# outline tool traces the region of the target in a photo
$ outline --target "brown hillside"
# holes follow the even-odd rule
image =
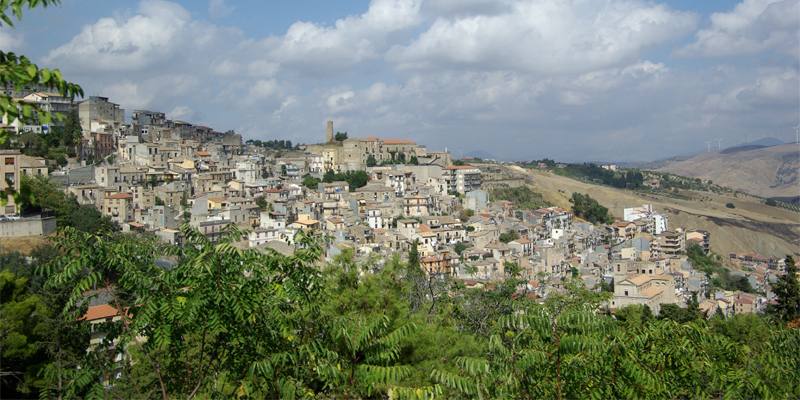
[[[749,252],[754,251],[766,256],[782,257],[788,254],[800,254],[800,214],[782,208],[766,206],[758,199],[749,196],[719,195],[707,192],[684,191],[680,193],[681,198],[647,194],[586,183],[550,173],[536,170],[524,170],[532,180],[532,187],[543,195],[546,200],[561,207],[570,208],[569,198],[573,192],[587,193],[609,209],[617,218],[621,218],[625,207],[630,207],[648,203],[669,216],[671,227],[698,228],[708,230],[712,238],[712,251],[725,255],[731,252]],[[727,202],[735,203],[736,208],[732,209],[724,207]],[[510,167],[516,172],[523,172],[522,168]]]
[[[787,144],[778,146],[735,152],[727,154],[719,153],[704,153],[685,160],[672,162],[658,169],[660,171],[710,180],[720,185],[737,189],[756,195],[764,197],[781,197],[800,196],[800,147],[796,144]]]

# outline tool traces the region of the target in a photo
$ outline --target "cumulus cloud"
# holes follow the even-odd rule
[[[194,112],[189,106],[180,105],[175,107],[170,111],[166,113],[168,118],[175,120],[186,120],[190,119],[194,116]]]
[[[113,84],[105,87],[102,93],[103,93],[114,101],[123,104],[127,107],[134,108],[147,108],[153,99],[153,95],[149,92],[140,88],[140,85],[129,81],[124,81],[124,82]]]
[[[645,49],[680,37],[690,32],[697,22],[693,14],[672,10],[665,6],[633,0],[622,1],[578,0],[517,1],[505,12],[494,15],[472,15],[460,17],[439,17],[430,27],[408,46],[397,46],[388,58],[404,67],[463,67],[487,69],[510,69],[529,72],[544,73],[582,72],[616,65],[635,58]]]
[[[682,55],[725,56],[751,54],[773,49],[789,54],[796,57],[800,43],[797,36],[800,31],[800,0],[744,0],[729,12],[711,14],[711,26],[697,32],[695,41],[681,49],[678,53]]]
[[[337,20],[333,26],[324,26],[309,22],[296,22],[290,26],[285,35],[279,38],[272,38],[267,44],[276,43],[271,55],[282,63],[313,69],[321,68],[330,69],[340,69],[380,56],[389,35],[412,27],[420,22],[420,0],[372,0],[368,10],[362,15],[349,17]]]
[[[721,93],[713,93],[708,95],[704,103],[704,109],[709,112],[732,113],[750,112],[765,109],[769,109],[773,111],[777,109],[796,109],[800,101],[800,93],[798,89],[800,82],[797,70],[787,69],[777,70],[769,69],[759,72],[753,81],[735,87]]]
[[[335,93],[328,96],[326,103],[328,108],[331,113],[339,113],[345,111],[351,110],[354,105],[355,92],[351,90]]]
[[[84,27],[80,33],[67,43],[51,51],[45,59],[46,63],[73,65],[82,69],[114,71],[136,70],[161,60],[170,55],[177,45],[176,37],[190,21],[189,11],[174,3],[157,0],[147,0],[140,3],[137,15],[125,20],[114,18],[102,18],[95,23]]]
[[[479,149],[504,158],[554,157],[561,159],[645,159],[686,152],[701,137],[741,136],[758,123],[758,132],[790,133],[800,105],[796,62],[772,55],[787,51],[781,35],[774,33],[789,16],[797,1],[764,3],[745,0],[731,12],[712,15],[709,25],[696,32],[698,16],[651,0],[372,0],[365,10],[327,24],[316,21],[294,21],[284,33],[254,38],[237,29],[195,19],[181,5],[157,0],[144,0],[133,10],[123,10],[84,26],[77,35],[46,53],[47,64],[60,66],[68,78],[83,84],[87,94],[107,95],[127,108],[170,110],[169,116],[207,124],[221,130],[233,129],[253,138],[285,138],[297,142],[314,142],[323,136],[325,119],[333,118],[338,128],[355,136],[377,135],[409,137],[434,148],[448,147],[458,155]],[[721,65],[708,58],[675,63],[674,49],[690,47],[705,55],[704,31],[715,31],[734,43],[757,38],[760,61],[755,65],[740,51]]]
[[[0,29],[0,48],[4,51],[13,51],[18,49],[22,45],[23,41],[21,35],[17,33],[8,31],[4,29]]]
[[[249,98],[255,100],[261,100],[272,97],[279,91],[277,82],[273,78],[268,80],[259,80],[250,88],[249,93]]]

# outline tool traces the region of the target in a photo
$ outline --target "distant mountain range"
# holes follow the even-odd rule
[[[619,165],[630,168],[636,168],[652,170],[657,170],[674,163],[691,159],[708,153],[703,152],[701,153],[693,153],[673,156],[668,158],[647,162],[621,162]],[[735,145],[710,154],[730,154],[742,151],[753,150],[768,147],[783,145],[787,143],[774,137],[767,137]]]
[[[711,180],[715,183],[765,197],[791,197],[800,196],[800,147],[796,144],[786,144],[774,138],[765,138],[757,141],[731,147],[718,152],[702,153],[686,158],[675,158],[658,162],[642,168],[652,169],[687,176]]]

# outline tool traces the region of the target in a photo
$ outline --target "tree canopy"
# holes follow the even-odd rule
[[[656,319],[645,309],[620,309],[616,318],[603,313],[601,306],[610,294],[585,288],[580,280],[567,280],[564,293],[553,293],[542,305],[517,291],[522,282],[514,265],[507,266],[507,279],[490,289],[466,289],[456,280],[429,277],[421,270],[416,246],[411,246],[405,263],[397,256],[381,264],[356,262],[352,251],[345,251],[328,263],[321,263],[320,238],[301,235],[296,238],[301,245],[291,257],[233,246],[243,233],[231,227],[220,241],[212,244],[201,233],[184,226],[185,247],[167,246],[148,236],[117,233],[84,233],[67,227],[53,240],[53,247],[30,260],[12,255],[4,260],[0,277],[3,299],[3,371],[21,371],[17,378],[3,380],[4,393],[43,397],[172,398],[532,398],[683,398],[732,396],[737,398],[798,397],[800,331],[758,316],[710,320],[665,315]],[[118,318],[93,327],[100,341],[87,349],[89,323],[80,319],[93,299],[99,296],[120,312]]]
[[[613,222],[613,218],[610,214],[608,209],[600,204],[594,199],[587,194],[583,194],[575,192],[570,199],[573,209],[573,213],[577,216],[595,224],[608,224]]]

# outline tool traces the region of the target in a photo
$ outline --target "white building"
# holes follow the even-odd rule
[[[668,220],[667,216],[656,213],[651,204],[646,204],[639,207],[625,208],[623,214],[623,218],[625,221],[632,222],[643,219],[651,220],[651,227],[653,231],[652,233],[657,235],[668,230]]]
[[[381,210],[379,209],[368,209],[367,212],[367,221],[370,228],[374,229],[378,229],[385,228]]]
[[[649,217],[650,215],[654,213],[653,207],[649,204],[646,204],[639,207],[624,208],[623,217],[624,220],[630,222],[636,221],[636,220]]]

